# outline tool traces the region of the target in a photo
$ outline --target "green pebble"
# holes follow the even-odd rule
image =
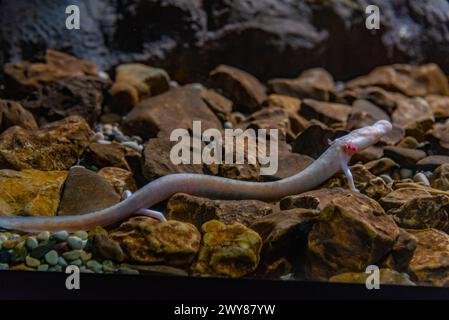
[[[31,250],[31,252],[30,254],[33,258],[42,259],[45,255],[47,253],[55,247],[56,242],[51,240],[50,241],[46,241],[39,244],[35,249]]]
[[[62,272],[63,271],[63,267],[59,265],[55,265],[54,267],[53,265],[53,269],[57,272]]]
[[[78,250],[83,248],[83,240],[80,238],[76,236],[69,236],[67,240],[67,242],[71,249]]]
[[[82,259],[83,263],[85,263],[90,260],[92,259],[92,253],[89,253],[83,250],[82,251],[81,256],[81,261]]]
[[[25,261],[26,265],[30,267],[36,268],[40,266],[40,264],[41,264],[39,260],[34,258],[30,256],[26,256]]]
[[[74,232],[74,236],[76,236],[80,238],[82,240],[87,240],[88,238],[88,233],[85,231],[81,230]]]
[[[5,263],[0,263],[0,270],[9,270],[9,265]]]
[[[72,265],[80,267],[82,264],[82,263],[81,259],[77,259],[73,261],[71,261],[69,265]]]
[[[37,271],[45,272],[48,271],[49,267],[49,265],[47,264],[42,264],[37,267]]]
[[[58,258],[58,262],[57,264],[62,267],[66,267],[68,264],[66,260],[62,257],[60,257]]]
[[[69,236],[69,233],[67,231],[63,230],[62,231],[54,232],[52,236],[53,236],[53,238],[59,241],[66,241]]]
[[[48,241],[50,238],[50,232],[46,231],[42,231],[44,232],[41,232],[36,236],[37,240],[42,241],[40,242]]]
[[[126,267],[120,267],[119,271],[117,272],[121,274],[134,275],[138,275],[140,271]]]
[[[111,260],[104,260],[102,264],[103,266],[103,270],[106,272],[116,272],[118,268]]]
[[[28,249],[32,250],[36,248],[39,244],[37,239],[34,237],[30,237],[26,239],[26,245],[28,248]]]
[[[17,246],[13,251],[11,257],[11,261],[14,263],[19,263],[24,262],[26,257],[28,254],[28,252],[25,246]]]
[[[83,252],[82,250],[70,250],[72,251],[68,251],[62,254],[63,258],[70,261],[79,259],[81,256]]]
[[[58,254],[55,250],[51,250],[44,256],[45,260],[48,264],[53,266],[57,264],[58,262]]]
[[[98,262],[95,260],[91,260],[86,263],[86,267],[87,267],[97,273],[101,272],[102,270],[102,265]]]

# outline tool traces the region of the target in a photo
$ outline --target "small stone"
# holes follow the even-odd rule
[[[28,249],[32,250],[36,248],[39,244],[36,238],[34,237],[30,237],[26,239],[26,245],[28,248]]]
[[[0,263],[0,270],[9,270],[9,265],[5,263]]]
[[[49,265],[47,264],[42,264],[37,267],[37,271],[45,272],[49,270]]]
[[[87,232],[83,230],[79,230],[74,233],[74,236],[76,236],[80,238],[82,240],[87,240],[88,238],[88,234]]]
[[[120,267],[120,268],[118,272],[118,273],[122,274],[133,275],[138,275],[139,273],[139,271],[134,269],[132,269],[128,267]]]
[[[15,263],[19,263],[24,262],[26,257],[28,254],[28,252],[24,245],[18,245],[13,251],[11,255],[11,262]]]
[[[400,173],[401,179],[405,179],[412,178],[413,174],[413,171],[410,169],[405,168],[401,168],[400,171]]]
[[[76,260],[80,258],[82,254],[83,251],[81,250],[71,250],[73,251],[69,251],[62,254],[63,258],[70,261]]]
[[[104,260],[102,264],[104,273],[105,272],[116,272],[118,268],[111,260]]]
[[[84,263],[85,263],[90,260],[92,259],[92,253],[89,253],[85,251],[82,251],[81,255],[81,259],[83,262]]]
[[[139,152],[142,152],[143,150],[143,146],[140,145],[133,141],[125,141],[121,143],[122,145],[127,146]]]
[[[86,265],[87,267],[97,273],[100,273],[98,272],[102,271],[102,264],[95,260],[91,260],[86,263]]]
[[[57,263],[58,265],[62,267],[66,267],[68,264],[66,260],[62,257],[59,257]]]
[[[31,250],[31,251],[30,255],[35,258],[40,259],[44,257],[46,253],[47,253],[54,248],[55,245],[55,241],[50,241],[52,240],[49,241],[41,242],[35,249]]]
[[[61,272],[63,271],[63,267],[59,265],[54,265],[56,266],[53,266],[54,271],[57,272]]]
[[[50,233],[47,231],[43,231],[38,234],[36,238],[41,242],[42,242],[46,241],[50,239]]]
[[[68,243],[71,248],[75,250],[79,250],[83,248],[83,240],[80,238],[76,236],[69,236],[67,240]]]
[[[100,234],[96,234],[93,239],[93,253],[97,256],[103,259],[111,260],[121,262],[125,259],[125,255],[122,249],[118,243],[110,238],[108,235]]]
[[[78,267],[82,266],[83,263],[82,263],[81,259],[77,259],[75,260],[70,262],[70,265],[78,266]]]
[[[3,249],[4,250],[0,250],[0,263],[10,263],[11,261],[11,255],[12,251],[11,250],[7,250]]]
[[[66,241],[69,236],[69,233],[67,231],[63,230],[61,231],[60,231],[53,233],[53,238],[54,238],[59,241]]]
[[[58,262],[58,255],[56,251],[54,250],[50,250],[45,256],[45,261],[50,265],[56,265]]]
[[[38,268],[40,264],[41,264],[39,260],[34,258],[30,256],[28,256],[25,258],[25,262],[27,266],[36,268],[37,266]]]
[[[17,245],[17,241],[13,240],[9,240],[9,239],[5,241],[4,241],[2,245],[3,248],[8,249],[12,249]]]
[[[5,234],[0,234],[0,242],[2,243],[8,239],[7,236],[3,235]]]

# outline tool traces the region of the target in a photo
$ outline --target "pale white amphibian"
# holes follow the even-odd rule
[[[148,208],[168,198],[174,194],[180,192],[203,197],[222,199],[255,199],[267,201],[275,201],[289,195],[298,194],[315,188],[330,178],[341,169],[346,173],[351,189],[356,190],[347,164],[353,154],[374,144],[391,130],[392,126],[388,121],[382,120],[370,126],[358,129],[332,142],[328,149],[315,161],[305,169],[293,176],[278,181],[261,183],[257,182],[249,182],[198,174],[173,174],[165,176],[151,182],[121,202],[111,207],[98,211],[76,216],[34,217],[0,217],[0,228],[31,232],[45,230],[52,231],[65,230],[69,231],[86,230],[99,226],[107,226],[121,221],[135,214],[147,214],[151,216],[154,212],[149,212],[141,208]]]

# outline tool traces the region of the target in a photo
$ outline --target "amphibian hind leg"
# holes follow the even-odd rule
[[[167,221],[165,217],[161,212],[145,208],[142,208],[138,210],[137,209],[136,214],[151,217],[157,219],[161,221]],[[128,190],[125,190],[122,196],[124,200],[132,195],[132,192]]]
[[[339,159],[340,164],[341,168],[345,175],[347,179],[350,189],[353,191],[359,192],[359,191],[355,186],[353,176],[348,166],[347,161],[345,161],[345,158],[343,153],[341,153]]]

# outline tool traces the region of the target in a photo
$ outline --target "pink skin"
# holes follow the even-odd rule
[[[124,220],[135,214],[142,214],[160,217],[160,213],[146,209],[155,205],[167,199],[175,193],[185,193],[201,197],[224,199],[256,199],[264,201],[277,201],[285,196],[297,194],[316,188],[330,178],[341,169],[346,174],[351,189],[356,191],[351,173],[347,165],[352,155],[356,152],[364,149],[376,143],[391,130],[392,126],[388,121],[382,120],[370,126],[365,127],[353,131],[347,135],[335,140],[323,154],[304,170],[290,177],[272,182],[249,182],[198,174],[173,174],[165,176],[151,182],[121,202],[111,207],[98,211],[76,216],[38,217],[0,217],[0,228],[32,232],[45,230],[52,231],[65,230],[69,231],[88,230],[98,226],[107,226]]]

